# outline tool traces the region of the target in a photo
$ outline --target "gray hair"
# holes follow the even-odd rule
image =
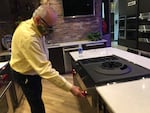
[[[34,12],[32,16],[33,18],[37,16],[41,16],[39,17],[44,18],[46,16],[47,12],[47,7],[49,7],[49,5],[45,4],[43,4],[39,6]]]

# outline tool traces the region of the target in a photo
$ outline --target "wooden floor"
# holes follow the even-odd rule
[[[77,101],[76,97],[73,96],[70,92],[66,92],[61,89],[58,88],[52,84],[48,81],[46,80],[44,80],[42,81],[43,85],[43,100],[45,105],[46,113],[81,113],[79,109],[78,101]],[[30,113],[30,109],[25,97],[24,96],[22,101],[23,102],[21,102],[19,107],[16,109],[15,113]],[[68,75],[64,75],[64,76],[68,81],[73,82],[72,79],[72,75],[70,74],[66,74]]]

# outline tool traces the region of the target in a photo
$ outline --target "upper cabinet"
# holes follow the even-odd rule
[[[136,16],[138,12],[138,0],[127,0],[126,7],[126,16]]]
[[[0,0],[0,21],[14,21],[23,20],[31,17],[34,10],[40,3],[40,0]]]
[[[16,11],[17,17],[16,19],[19,20],[24,20],[32,17],[32,14],[35,9],[40,5],[40,0],[15,0],[16,2],[16,7],[17,13]]]
[[[127,4],[127,0],[118,0],[119,2],[119,16],[125,16],[126,14],[126,9],[127,5],[125,4]]]
[[[137,14],[138,0],[119,0],[119,16],[132,16]]]
[[[3,21],[13,21],[15,19],[16,11],[16,5],[15,0],[0,0],[0,19],[1,23]]]
[[[139,12],[141,13],[150,12],[150,4],[149,6],[150,2],[149,0],[139,0]]]

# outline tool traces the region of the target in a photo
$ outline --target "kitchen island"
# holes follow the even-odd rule
[[[108,84],[101,86],[96,86],[96,90],[101,100],[100,99],[101,102],[99,106],[102,107],[103,105],[103,110],[100,111],[103,113],[150,113],[150,110],[148,105],[150,104],[150,97],[149,99],[150,91],[150,79],[142,77],[141,79],[130,81],[118,83],[113,82],[115,83]],[[127,60],[128,61],[141,66],[147,69],[150,69],[150,59],[142,56],[131,53],[116,48],[108,47],[110,48],[105,48],[89,50],[84,51],[82,55],[78,56],[78,52],[71,52],[70,54],[75,61],[91,58],[102,57],[106,56],[115,55]]]
[[[85,50],[89,49],[106,47],[106,44],[107,40],[101,39],[103,40],[93,41],[86,40],[78,41],[67,42],[61,43],[48,43],[47,46],[49,53],[49,58],[54,68],[59,71],[60,74],[70,73],[72,71],[71,62],[69,54],[69,52],[73,51],[77,51],[79,47],[79,45]]]

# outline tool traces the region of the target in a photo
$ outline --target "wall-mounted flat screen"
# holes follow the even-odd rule
[[[95,16],[95,0],[63,0],[63,5],[64,17],[73,18],[82,17],[91,16]]]

